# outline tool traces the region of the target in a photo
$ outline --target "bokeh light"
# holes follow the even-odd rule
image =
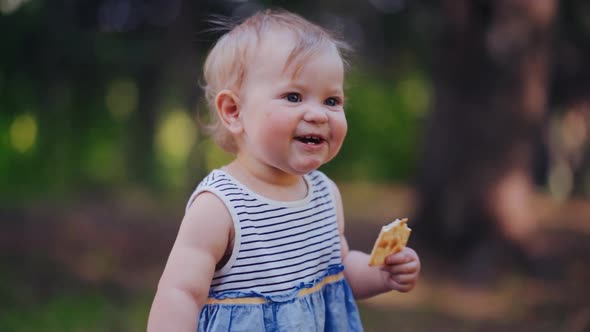
[[[418,115],[422,116],[426,115],[429,109],[431,101],[431,88],[426,80],[419,75],[416,74],[411,76],[399,83],[399,89],[405,105],[410,111]]]
[[[138,91],[137,84],[131,79],[124,78],[113,81],[109,86],[105,98],[106,105],[109,111],[117,120],[122,121],[128,118],[131,113],[137,109],[138,101]]]
[[[183,165],[187,160],[189,153],[195,142],[197,131],[194,121],[189,116],[186,110],[178,108],[165,113],[159,124],[156,135],[156,150],[158,158],[162,165],[169,168],[176,168]]]
[[[0,0],[0,13],[8,15],[13,13],[18,10],[21,6],[30,1],[31,0]]]
[[[17,116],[14,120],[10,126],[9,130],[9,134],[10,144],[15,150],[21,153],[24,153],[30,150],[34,145],[37,138],[37,121],[33,115],[28,113],[26,113]]]

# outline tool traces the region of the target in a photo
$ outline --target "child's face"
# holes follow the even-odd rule
[[[343,82],[344,76],[343,63],[336,49],[333,45],[317,51],[306,59],[297,75],[293,76],[295,65],[285,68],[285,63],[294,43],[294,36],[286,30],[267,34],[263,40],[247,69],[246,79],[240,92],[241,117],[243,124],[243,132],[238,141],[239,150],[238,157],[247,159],[250,164],[267,166],[292,174],[304,174],[319,167],[333,158],[339,151],[347,130],[347,124],[343,108]]]

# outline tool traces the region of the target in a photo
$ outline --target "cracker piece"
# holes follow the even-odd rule
[[[400,220],[398,219],[387,225],[383,226],[373,248],[368,266],[379,266],[384,265],[385,258],[390,255],[401,251],[406,245],[410,235],[411,229],[407,225],[408,218],[405,218]]]

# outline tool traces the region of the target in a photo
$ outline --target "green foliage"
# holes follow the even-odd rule
[[[67,198],[81,192],[101,191],[138,186],[151,190],[186,191],[194,185],[195,181],[213,167],[218,167],[231,158],[208,140],[196,124],[187,123],[195,119],[195,110],[202,102],[199,84],[201,61],[210,41],[199,44],[196,50],[168,48],[169,45],[190,45],[194,40],[183,40],[175,44],[183,35],[166,33],[164,28],[138,26],[137,31],[107,32],[81,27],[75,19],[83,19],[77,11],[52,9],[47,2],[30,2],[8,15],[0,16],[2,43],[6,51],[0,54],[0,202],[26,202],[40,197]],[[343,181],[408,181],[413,175],[422,124],[430,102],[430,87],[424,62],[416,53],[405,52],[374,72],[375,66],[355,67],[348,80],[346,113],[349,121],[349,133],[340,155],[324,168],[332,176]],[[405,19],[395,24],[397,33],[389,36],[408,49],[412,34],[404,34],[400,29],[412,20]],[[306,9],[306,1],[292,3],[296,7]],[[26,53],[21,52],[23,39],[27,41]],[[195,36],[189,28],[183,27],[191,39]],[[191,22],[200,22],[199,13]],[[221,8],[212,6],[210,14]],[[266,5],[280,5],[269,0]]]
[[[428,82],[415,71],[397,80],[393,79],[387,80],[356,71],[349,78],[348,100],[346,104],[346,110],[349,127],[348,135],[339,156],[325,168],[336,178],[349,181],[406,181],[412,176],[416,165],[416,156],[423,120],[429,106],[430,95]]]

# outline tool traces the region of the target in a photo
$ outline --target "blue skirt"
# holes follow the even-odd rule
[[[293,292],[287,295],[270,297],[258,294],[246,294],[237,292],[222,294],[210,294],[208,302],[202,309],[199,317],[198,332],[241,331],[319,331],[352,332],[363,331],[357,306],[350,288],[339,269],[311,284],[303,285]]]

